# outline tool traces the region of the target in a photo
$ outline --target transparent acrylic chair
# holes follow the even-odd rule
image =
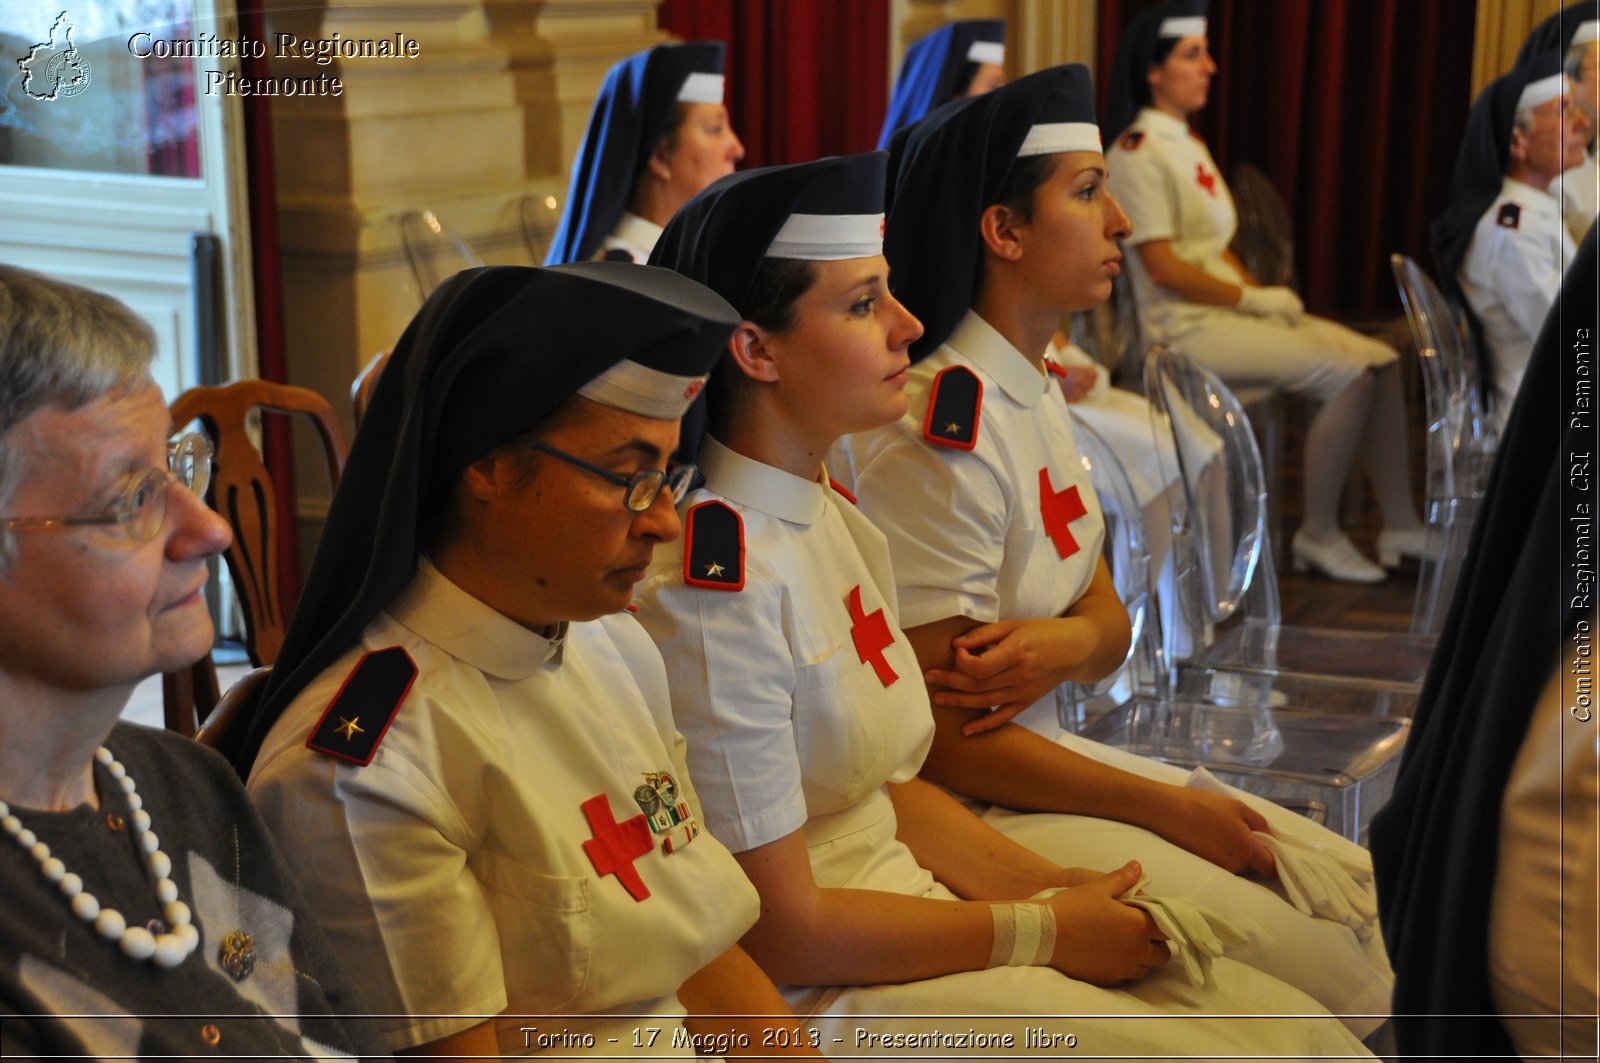
[[[467,243],[447,231],[432,210],[405,212],[399,220],[401,243],[412,272],[420,303],[426,300],[443,280],[463,270],[484,264]]]
[[[1146,392],[1158,430],[1172,433],[1184,503],[1173,510],[1173,549],[1179,561],[1179,609],[1196,640],[1190,647],[1168,645],[1176,695],[1218,702],[1283,700],[1312,709],[1408,716],[1425,675],[1435,642],[1432,636],[1284,625],[1267,525],[1268,498],[1261,457],[1249,421],[1234,394],[1216,375],[1173,348],[1158,345],[1149,352],[1145,366]],[[1221,440],[1221,452],[1208,461],[1200,461],[1212,439]]]
[[[1395,253],[1390,260],[1417,350],[1422,373],[1427,424],[1425,521],[1427,534],[1426,557],[1421,567],[1410,630],[1418,634],[1438,634],[1448,610],[1493,461],[1497,441],[1491,421],[1485,416],[1477,367],[1457,313],[1426,272],[1412,258]]]
[[[1175,695],[1165,655],[1161,614],[1156,605],[1144,515],[1126,473],[1110,447],[1088,425],[1076,420],[1073,431],[1106,519],[1105,555],[1120,596],[1127,606],[1134,633],[1128,656],[1115,672],[1093,685],[1067,684],[1058,703],[1061,727],[1081,738],[1185,769],[1204,767],[1221,780],[1306,815],[1358,842],[1369,820],[1390,794],[1409,724],[1405,719],[1315,711],[1274,703],[1269,690],[1256,702],[1218,702]],[[1105,760],[1109,755],[1075,744],[1081,753]]]

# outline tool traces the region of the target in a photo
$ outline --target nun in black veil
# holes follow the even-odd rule
[[[560,222],[544,262],[548,266],[602,257],[643,264],[667,220],[686,201],[717,178],[730,173],[745,153],[724,107],[724,45],[716,40],[660,45],[618,62],[607,74],[593,108],[583,143],[573,164],[571,182]]]
[[[1580,160],[1588,122],[1571,103],[1571,90],[1558,51],[1537,53],[1489,85],[1472,104],[1452,175],[1450,206],[1430,228],[1442,286],[1466,312],[1477,345],[1482,386],[1503,430],[1538,332],[1555,298],[1576,249],[1563,220],[1556,183],[1562,172]]]
[[[529,1016],[554,1016],[579,1039],[630,1044],[641,1020],[664,1030],[658,1051],[695,1052],[681,1035],[708,1032],[709,1014],[785,1015],[788,1007],[736,943],[757,917],[757,896],[726,849],[699,828],[698,800],[672,723],[661,657],[626,609],[656,547],[679,535],[674,505],[693,469],[665,469],[683,410],[698,392],[738,319],[720,297],[670,272],[621,263],[587,262],[549,269],[502,267],[461,272],[434,292],[399,342],[356,439],[301,601],[239,758],[252,798],[279,839],[345,964],[365,988],[389,1047],[492,1056],[546,1047],[524,1036]]]
[[[1456,595],[1418,706],[1393,797],[1372,823],[1372,847],[1382,920],[1396,974],[1394,1009],[1398,1047],[1409,1058],[1593,1057],[1596,1043],[1596,725],[1592,679],[1595,622],[1596,419],[1593,398],[1597,330],[1596,234],[1591,230],[1567,276],[1557,305],[1546,318],[1503,439]]]

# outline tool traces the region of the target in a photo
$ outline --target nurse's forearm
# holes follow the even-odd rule
[[[1153,240],[1137,245],[1134,250],[1140,257],[1146,271],[1155,283],[1192,302],[1225,307],[1236,307],[1243,290],[1241,287],[1215,278],[1198,267],[1179,257],[1173,252],[1170,240]]]
[[[685,981],[677,995],[688,1013],[683,1023],[689,1032],[715,1048],[714,1054],[728,1056],[780,1056],[819,1057],[823,1055],[810,1041],[804,1029],[765,972],[737,944]]]

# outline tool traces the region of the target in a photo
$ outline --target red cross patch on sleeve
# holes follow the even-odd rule
[[[1066,559],[1082,549],[1070,530],[1070,524],[1077,519],[1086,515],[1088,511],[1082,499],[1079,487],[1075,484],[1064,490],[1058,492],[1054,490],[1047,467],[1042,467],[1039,472],[1039,484],[1041,503],[1041,512],[1045,529],[1061,558]]]
[[[403,646],[394,646],[364,654],[350,673],[307,739],[306,747],[361,766],[369,765],[419,673],[417,667]]]
[[[683,577],[686,584],[702,588],[733,592],[742,591],[745,582],[744,563],[744,533],[741,515],[721,501],[707,501],[691,507],[684,520],[685,536]]]
[[[948,367],[938,373],[933,382],[923,428],[924,438],[930,443],[970,451],[977,443],[983,388],[982,382],[971,369],[958,365]]]

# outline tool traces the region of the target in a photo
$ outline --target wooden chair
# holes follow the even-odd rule
[[[351,400],[354,426],[358,429],[372,398],[373,393],[391,354],[385,349],[374,356],[360,372],[351,384]]]
[[[271,671],[270,666],[257,668],[243,676],[219,699],[213,712],[194,736],[198,741],[215,749],[233,762],[244,738],[244,726],[250,718]]]
[[[306,388],[251,379],[219,387],[198,387],[182,393],[170,408],[173,425],[181,427],[197,419],[214,444],[216,458],[208,501],[233,526],[234,538],[224,557],[242,605],[246,624],[245,650],[257,667],[274,663],[288,625],[279,594],[276,531],[279,519],[271,477],[249,433],[249,417],[254,410],[307,416],[322,440],[331,485],[336,487],[345,462],[346,446],[327,400]],[[166,727],[191,736],[219,702],[214,669],[209,655],[184,673],[166,675],[163,684]]]

